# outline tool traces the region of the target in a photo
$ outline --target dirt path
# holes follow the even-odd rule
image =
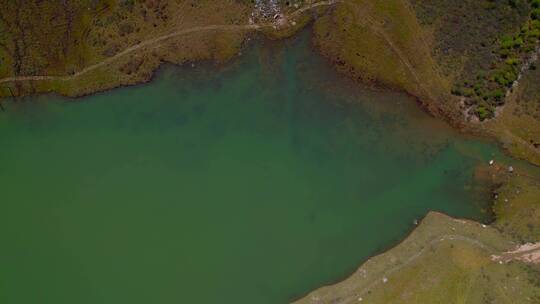
[[[540,264],[540,243],[528,243],[518,247],[514,250],[506,252],[500,255],[492,255],[492,261],[498,261],[503,263],[507,263],[513,260],[518,260],[523,262],[536,264]]]
[[[330,6],[340,2],[344,2],[346,0],[330,0],[328,1],[322,1],[314,3],[311,4],[305,7],[298,9],[286,17],[291,18],[292,18],[296,17],[301,14],[309,10],[313,9],[317,7],[324,6]]]
[[[274,23],[266,23],[262,24],[228,25],[217,25],[199,26],[183,30],[181,30],[151,39],[142,42],[132,46],[111,57],[93,65],[87,67],[73,74],[61,76],[43,75],[18,76],[8,77],[0,79],[0,84],[9,82],[30,81],[53,80],[67,81],[85,74],[101,67],[112,63],[120,58],[143,48],[150,46],[157,46],[167,40],[180,36],[192,33],[208,31],[230,31],[253,30],[259,30],[265,28],[274,26]],[[289,19],[293,18],[309,10],[322,6],[329,6],[341,1],[343,0],[331,0],[327,1],[320,1],[299,9],[295,11],[286,17]]]
[[[178,31],[151,39],[145,41],[130,47],[115,55],[100,62],[85,68],[71,75],[59,76],[38,75],[32,76],[17,76],[0,79],[0,83],[23,81],[56,80],[60,80],[64,81],[81,76],[100,67],[107,65],[126,55],[145,47],[158,45],[164,41],[175,37],[197,32],[217,30],[226,31],[251,30],[257,30],[266,25],[247,24],[249,25],[214,25],[194,27],[189,29]]]

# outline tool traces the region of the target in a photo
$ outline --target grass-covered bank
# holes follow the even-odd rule
[[[137,1],[100,1],[82,0],[60,1],[22,1],[1,0],[0,5],[0,91],[0,96],[17,96],[49,92],[54,92],[70,96],[79,96],[120,86],[143,82],[149,79],[155,70],[162,62],[183,63],[202,60],[211,60],[222,62],[237,55],[249,29],[239,27],[247,24],[253,6],[245,1],[165,1],[159,0]],[[42,76],[35,79],[10,81],[9,77]]]
[[[451,108],[455,106],[447,101],[449,94],[449,83],[438,70],[437,63],[432,59],[430,43],[419,24],[412,9],[407,2],[398,0],[381,1],[353,0],[340,2],[330,13],[317,20],[315,24],[315,42],[322,53],[333,61],[339,70],[363,82],[382,84],[394,88],[405,91],[417,97],[434,112],[439,112],[444,108],[448,108],[445,112],[452,113]]]
[[[488,225],[460,219],[454,219],[439,213],[429,213],[407,239],[392,249],[367,261],[353,274],[342,282],[324,287],[307,295],[295,303],[463,303],[480,304],[489,303],[538,303],[540,299],[540,265],[523,261],[532,254],[536,257],[540,256],[539,250],[515,254],[509,253],[527,242],[536,243],[540,241],[539,229],[540,209],[540,178],[517,171],[507,174],[507,167],[490,166],[479,168],[480,174],[499,185],[494,191],[494,210],[496,221]]]

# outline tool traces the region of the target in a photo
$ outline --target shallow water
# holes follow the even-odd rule
[[[456,216],[487,220],[481,209],[486,191],[471,177],[477,164],[502,157],[495,146],[459,136],[445,125],[427,116],[404,94],[368,91],[336,74],[328,64],[311,51],[307,37],[275,45],[262,44],[228,67],[163,68],[149,85],[119,89],[75,100],[51,96],[32,97],[25,102],[6,104],[7,112],[0,114],[0,241],[0,302],[7,303],[286,303],[321,285],[337,281],[353,271],[364,259],[395,244],[413,229],[413,220],[424,216],[428,210],[438,210]]]

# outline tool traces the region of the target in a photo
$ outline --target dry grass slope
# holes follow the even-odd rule
[[[87,0],[43,1],[0,0],[0,78],[30,75],[45,75],[44,79],[39,81],[16,81],[1,83],[0,96],[21,95],[54,91],[65,95],[77,96],[118,86],[140,82],[148,79],[156,67],[162,62],[182,63],[188,61],[207,60],[224,61],[237,54],[247,32],[241,28],[227,28],[222,32],[219,28],[188,33],[179,40],[177,35],[145,46],[144,42],[192,28],[203,28],[210,25],[220,25],[224,27],[246,24],[252,7],[244,1],[181,0],[175,1],[156,0],[134,1],[99,1]],[[66,77],[76,75],[97,64],[95,69],[78,77]],[[137,52],[122,52],[137,47]]]
[[[398,0],[380,1],[352,0],[339,3],[332,13],[326,15],[318,20],[315,25],[315,41],[321,51],[337,65],[338,69],[364,82],[378,83],[405,91],[417,97],[435,112],[442,108],[452,107],[449,97],[449,85],[446,79],[439,72],[436,64],[431,55],[431,46],[426,34],[419,25],[413,11],[406,1]]]

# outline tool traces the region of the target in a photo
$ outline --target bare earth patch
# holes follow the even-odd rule
[[[500,261],[504,263],[507,263],[513,260],[517,260],[528,263],[536,264],[540,263],[540,243],[529,243],[518,246],[515,250],[505,252],[501,255],[493,255],[492,258],[493,261]]]

